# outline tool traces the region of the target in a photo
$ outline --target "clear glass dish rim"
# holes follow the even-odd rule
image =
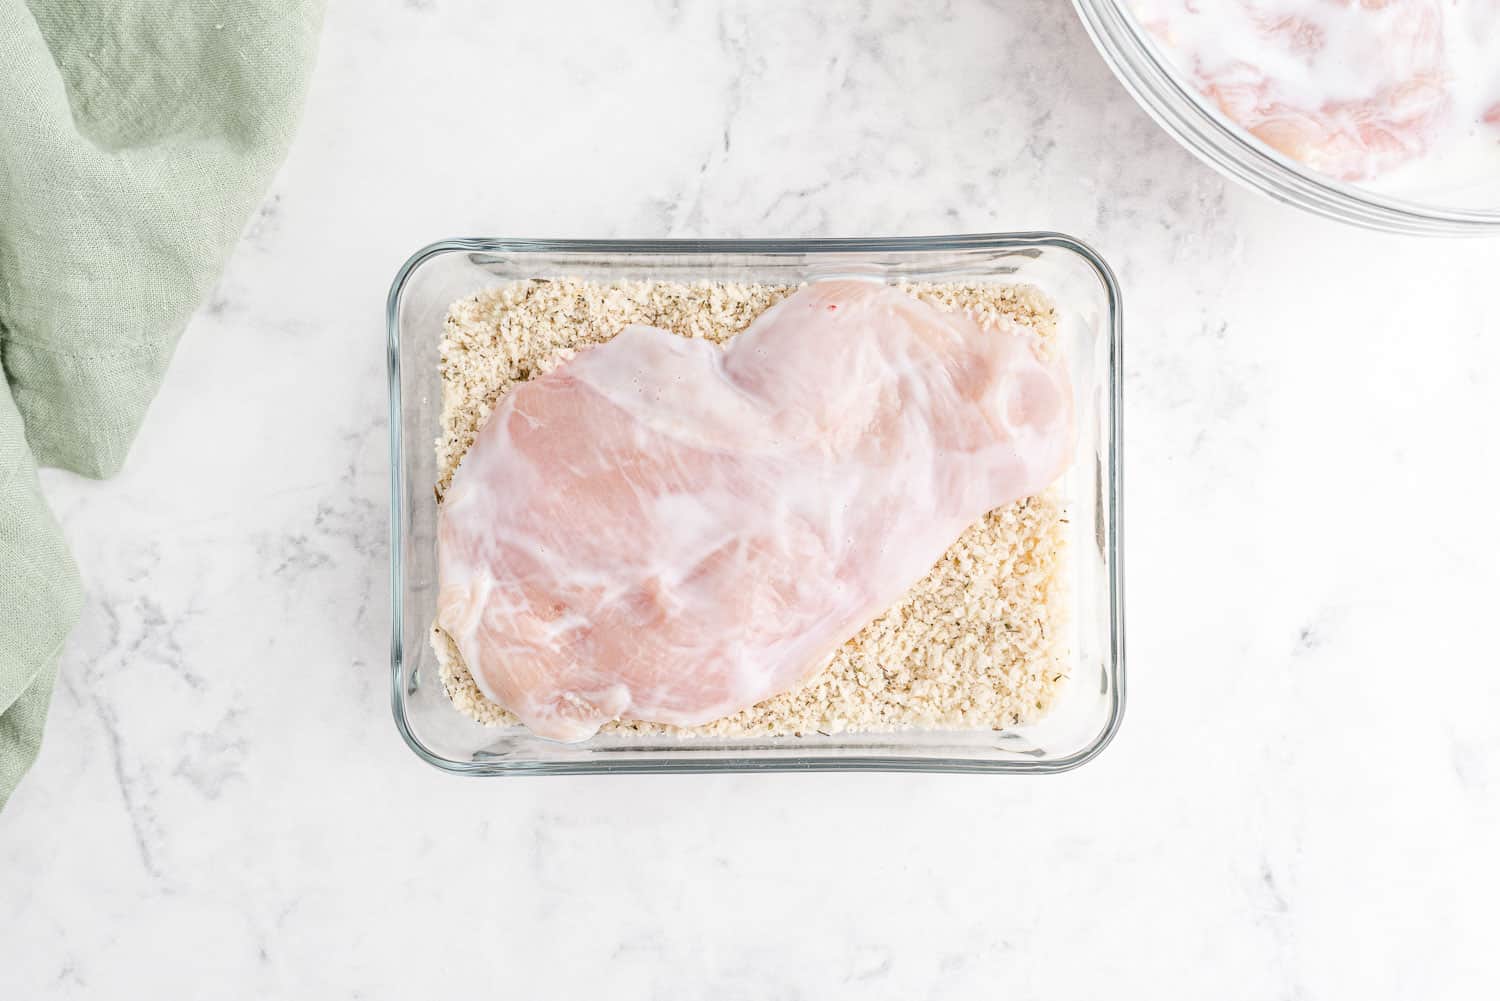
[[[1324,178],[1265,146],[1212,111],[1165,65],[1119,0],[1074,0],[1074,5],[1094,43],[1113,73],[1140,106],[1189,152],[1225,176],[1284,203],[1334,220],[1392,233],[1441,236],[1476,236],[1500,234],[1500,210],[1446,209],[1377,194]]]
[[[396,728],[409,748],[426,763],[445,772],[470,776],[689,773],[751,771],[864,771],[1009,774],[1054,774],[1074,769],[1097,757],[1114,739],[1122,722],[1126,696],[1123,543],[1123,375],[1121,291],[1114,273],[1101,256],[1083,241],[1052,230],[915,237],[772,239],[548,239],[476,237],[439,240],[420,248],[399,267],[388,292],[386,308],[390,481],[391,707]],[[832,755],[775,757],[731,756],[662,760],[625,757],[614,761],[459,761],[432,751],[411,728],[403,691],[404,618],[404,508],[405,466],[402,434],[400,304],[408,280],[426,260],[445,253],[716,254],[813,254],[833,252],[903,252],[1025,249],[1045,246],[1071,252],[1092,269],[1104,289],[1108,310],[1109,360],[1107,490],[1104,510],[1110,526],[1108,564],[1111,688],[1109,717],[1097,737],[1084,749],[1059,759],[1035,762],[891,755],[868,756]]]

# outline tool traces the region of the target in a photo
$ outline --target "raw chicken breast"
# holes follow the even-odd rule
[[[1071,452],[1072,404],[1063,364],[1038,360],[1029,331],[1008,322],[984,330],[967,315],[941,312],[892,287],[861,280],[812,284],[767,311],[725,348],[636,325],[515,390],[499,403],[461,463],[439,510],[439,625],[454,639],[482,692],[544,737],[576,742],[617,717],[688,726],[711,721],[797,686],[834,650],[919,580],[963,530],[987,511],[1038,491],[1060,474]]]
[[[1310,101],[1311,88],[1301,91],[1281,78],[1242,66],[1208,79],[1204,90],[1226,113],[1272,147],[1301,162],[1339,179],[1358,180],[1378,175],[1426,152],[1435,131],[1453,111],[1443,72],[1443,28],[1441,11],[1433,0],[1324,0],[1326,20],[1295,14],[1259,14],[1260,27],[1273,47],[1280,43],[1283,55],[1304,66],[1334,65],[1323,74],[1345,71],[1339,60],[1356,59],[1361,81],[1341,92],[1335,85]]]
[[[1225,115],[1283,154],[1337,179],[1362,182],[1383,176],[1401,166],[1470,142],[1494,147],[1472,135],[1482,127],[1500,86],[1500,0],[1185,0],[1130,0],[1141,23],[1159,39],[1197,86]]]

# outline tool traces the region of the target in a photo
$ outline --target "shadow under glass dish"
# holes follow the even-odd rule
[[[400,735],[422,759],[444,770],[473,775],[746,770],[904,770],[974,772],[1056,772],[1077,766],[1102,751],[1119,726],[1124,700],[1124,650],[1121,551],[1121,318],[1118,286],[1108,267],[1091,249],[1065,235],[1040,233],[893,239],[778,241],[554,241],[467,239],[440,242],[419,250],[399,271],[390,290],[387,315],[391,437],[392,709]],[[919,730],[764,738],[683,738],[601,733],[579,744],[563,744],[535,737],[523,728],[484,727],[459,711],[447,698],[429,636],[437,608],[435,454],[442,402],[438,352],[449,305],[490,287],[533,279],[723,281],[790,284],[851,275],[890,281],[991,281],[1038,286],[1053,302],[1079,411],[1076,459],[1061,481],[1069,509],[1070,677],[1049,714],[1035,724],[1004,730]]]
[[[1420,235],[1500,235],[1500,205],[1450,205],[1428,204],[1340,182],[1278,153],[1223,116],[1193,85],[1183,79],[1129,10],[1129,0],[1073,0],[1090,37],[1112,71],[1139,105],[1187,150],[1225,176],[1284,203],[1332,219],[1383,231]]]

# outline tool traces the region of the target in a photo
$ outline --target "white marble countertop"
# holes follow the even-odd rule
[[[1478,998],[1500,981],[1492,908],[1500,892],[1500,663],[1493,629],[1500,590],[1495,399],[1500,396],[1500,244],[1376,236],[1297,214],[1228,184],[1177,147],[1118,88],[1063,0],[836,3],[491,4],[482,0],[334,3],[300,139],[212,298],[193,321],[124,474],[103,484],[50,473],[44,483],[75,547],[90,598],[67,652],[42,756],[0,819],[0,993],[10,998],[869,998]],[[447,777],[420,763],[395,735],[388,708],[387,467],[383,303],[394,269],[417,246],[444,236],[786,236],[926,233],[1056,228],[1092,242],[1120,273],[1127,305],[1127,545],[1131,704],[1120,737],[1099,760],[1067,776],[751,775],[475,781]]]

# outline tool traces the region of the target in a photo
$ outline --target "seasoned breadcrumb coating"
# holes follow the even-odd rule
[[[1041,494],[995,510],[970,527],[906,595],[835,652],[804,686],[710,723],[688,728],[634,721],[607,723],[602,732],[684,736],[755,737],[905,729],[1001,729],[1036,720],[1050,708],[1067,676],[1066,506],[1056,486]],[[547,371],[579,349],[605,341],[629,324],[646,324],[722,344],[747,327],[763,311],[795,291],[795,286],[713,282],[619,282],[608,284],[563,280],[533,280],[495,288],[451,305],[439,354],[443,392],[442,435],[436,440],[439,499],[492,408],[514,385]],[[1004,315],[1036,331],[1043,351],[1056,350],[1055,311],[1042,294],[1031,286],[976,284],[906,284],[905,291],[941,309],[968,311],[983,324]],[[452,641],[434,625],[431,637],[447,694],[461,711],[485,725],[519,725],[514,716],[482,695]]]

